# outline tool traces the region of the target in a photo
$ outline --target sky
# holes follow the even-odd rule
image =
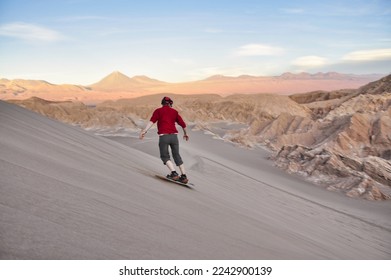
[[[267,76],[277,76],[287,72],[298,73],[337,72],[351,74],[389,74],[391,69],[391,0],[335,0],[321,1],[305,0],[301,1],[261,0],[107,0],[0,0],[0,78],[45,80],[57,84],[65,83],[87,85],[94,83],[114,71],[119,71],[128,76],[142,75],[168,82],[180,82],[204,79],[213,75],[237,76],[242,75]]]

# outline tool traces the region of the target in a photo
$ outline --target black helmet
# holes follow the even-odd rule
[[[171,98],[167,97],[164,97],[161,102],[162,105],[167,105],[172,106],[173,102]]]

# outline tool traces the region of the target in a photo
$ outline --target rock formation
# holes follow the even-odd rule
[[[376,200],[390,199],[391,194],[391,75],[380,80],[363,87],[353,92],[326,93],[325,96],[332,97],[319,100],[314,93],[302,97],[298,96],[291,97],[305,105],[313,112],[312,121],[308,120],[301,125],[296,126],[293,130],[277,131],[273,127],[290,124],[299,117],[293,116],[273,120],[271,125],[257,132],[262,142],[269,141],[268,146],[278,151],[275,157],[277,165],[291,172],[302,174],[327,185],[329,189],[342,191],[350,196]]]

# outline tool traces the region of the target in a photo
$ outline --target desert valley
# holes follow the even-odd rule
[[[175,84],[163,82],[141,76],[130,78],[117,71],[91,86],[69,85],[55,85],[42,81],[11,80],[1,79],[0,88],[0,117],[1,181],[0,196],[2,235],[0,242],[0,259],[244,259],[389,259],[391,255],[391,206],[389,202],[391,198],[391,75],[383,77],[354,77],[335,73],[315,74],[287,74],[272,78],[244,76],[234,78],[217,76],[201,81]],[[189,190],[154,178],[154,174],[163,174],[167,171],[158,158],[156,130],[148,133],[146,140],[140,141],[137,136],[166,94],[174,100],[174,108],[179,111],[190,127],[190,141],[180,144],[194,190]]]
[[[299,174],[314,182],[324,185],[327,189],[342,192],[353,197],[360,197],[371,200],[385,200],[391,198],[391,107],[391,75],[372,82],[368,82],[369,76],[354,77],[335,73],[315,74],[285,74],[275,78],[244,77],[232,78],[220,76],[192,83],[170,84],[141,76],[130,78],[118,72],[114,72],[99,82],[88,87],[69,85],[54,85],[41,81],[24,81],[18,80],[3,82],[2,98],[57,120],[81,127],[103,136],[128,137],[138,132],[165,95],[171,96],[175,101],[175,106],[195,130],[207,131],[219,139],[235,143],[244,148],[265,147],[274,152],[270,157],[277,166],[291,173]],[[304,90],[319,89],[305,93],[288,94],[288,92]],[[357,89],[346,87],[360,84],[367,83]],[[330,91],[318,88],[335,89]],[[266,93],[274,89],[274,93]]]

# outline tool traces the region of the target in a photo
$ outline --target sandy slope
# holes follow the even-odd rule
[[[191,132],[191,142],[181,144],[192,182],[198,187],[191,190],[153,178],[152,174],[167,172],[157,157],[156,136],[152,133],[143,141],[127,139],[125,145],[93,135],[80,129],[51,120],[17,106],[0,102],[0,259],[237,259],[391,259],[391,205],[387,202],[373,202],[351,199],[309,184],[272,167],[265,152],[240,149],[198,132]]]

